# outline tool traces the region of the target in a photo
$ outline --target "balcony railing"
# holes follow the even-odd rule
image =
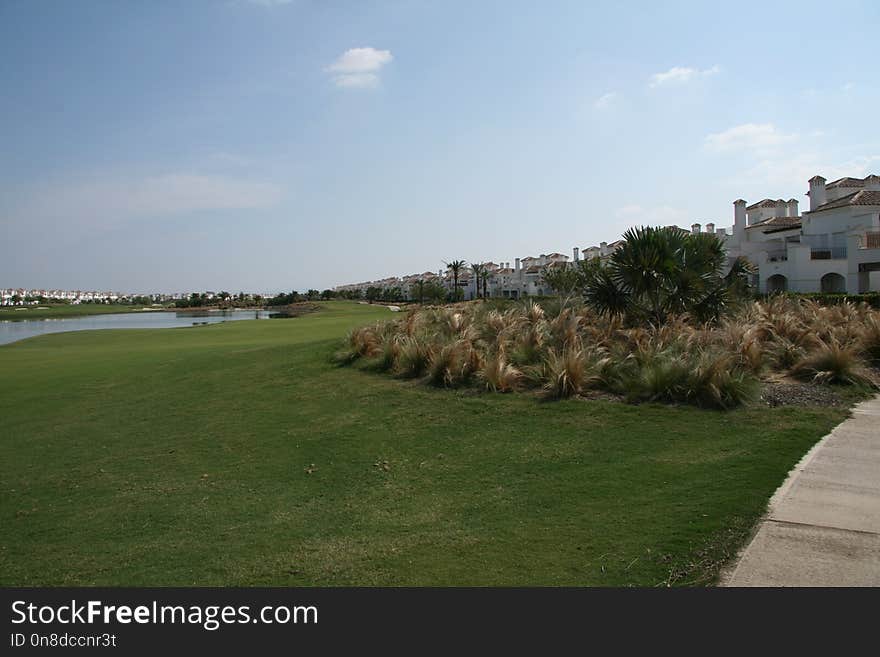
[[[811,260],[847,259],[847,246],[839,246],[837,247],[813,247],[811,250]]]
[[[861,248],[867,248],[872,249],[876,248],[880,249],[880,231],[866,231],[864,238],[861,242]]]

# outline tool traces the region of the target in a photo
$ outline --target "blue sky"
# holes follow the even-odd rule
[[[808,177],[880,174],[878,2],[702,3],[336,2],[297,0],[83,1],[0,0],[0,286],[94,288],[133,291],[306,289],[440,268],[449,259],[505,261],[613,240],[631,224],[731,223],[734,199],[798,198],[804,210]]]

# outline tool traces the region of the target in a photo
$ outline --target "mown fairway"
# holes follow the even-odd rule
[[[385,309],[339,302],[309,316],[290,320],[242,321],[196,328],[59,333],[0,347],[0,585],[397,585],[410,584],[639,585],[711,583],[720,562],[739,546],[775,488],[811,445],[844,417],[844,411],[754,408],[729,412],[580,400],[546,403],[527,395],[508,396],[437,390],[328,363],[328,358],[349,327],[392,315]]]

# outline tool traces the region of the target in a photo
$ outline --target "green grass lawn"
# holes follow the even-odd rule
[[[39,304],[38,306],[8,307],[0,307],[0,321],[11,320],[45,319],[58,318],[67,318],[91,315],[122,313],[140,311],[145,306],[135,306],[119,304],[78,304],[74,305],[68,304]]]
[[[392,314],[384,309],[336,301],[315,314],[290,320],[242,321],[193,328],[52,334],[0,348],[0,585],[639,585],[712,583],[721,563],[741,545],[771,494],[809,447],[846,415],[839,409],[753,408],[729,412],[596,401],[541,402],[528,395],[499,395],[437,390],[327,362],[347,328]]]

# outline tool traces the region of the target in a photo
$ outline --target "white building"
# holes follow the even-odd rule
[[[818,175],[809,180],[810,210],[799,215],[797,200],[766,199],[751,205],[740,199],[734,202],[734,225],[730,235],[721,228],[716,233],[724,239],[729,257],[744,256],[758,268],[757,288],[762,292],[790,291],[797,292],[836,292],[859,293],[880,290],[880,176],[870,175],[865,178],[843,178],[827,184],[825,179]],[[708,223],[707,228],[711,233],[715,227]]]

